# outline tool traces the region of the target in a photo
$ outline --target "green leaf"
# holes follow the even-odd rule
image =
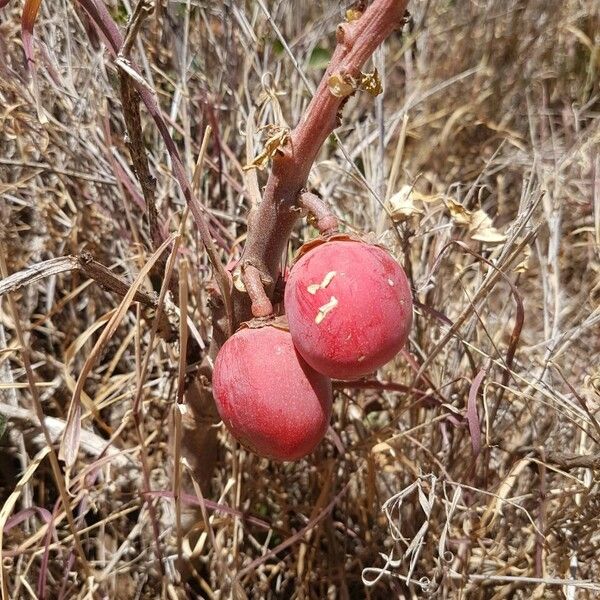
[[[7,418],[0,414],[0,439],[2,438],[6,430],[7,426]]]
[[[331,57],[330,51],[322,47],[316,46],[312,51],[308,63],[311,68],[317,69],[321,69],[326,68],[330,61]]]
[[[278,56],[283,54],[284,50],[284,49],[283,45],[279,39],[275,39],[272,44],[273,49],[276,55]]]
[[[124,6],[118,5],[115,9],[111,11],[113,17],[117,23],[121,25],[126,26],[129,20],[129,14]]]
[[[359,158],[355,159],[354,163],[357,168],[364,177],[365,174],[365,168],[364,163],[361,157],[357,157]]]

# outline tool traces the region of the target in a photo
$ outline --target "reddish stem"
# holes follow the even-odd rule
[[[273,313],[273,307],[271,302],[265,292],[260,276],[260,272],[253,265],[249,264],[242,270],[242,279],[251,302],[251,309],[254,317],[265,317]]]
[[[308,192],[303,192],[299,198],[299,203],[301,207],[305,209],[311,214],[315,221],[316,226],[321,235],[326,235],[336,233],[338,229],[338,220],[332,212],[328,205],[319,197],[312,193]]]
[[[300,122],[290,134],[290,140],[273,159],[272,168],[265,190],[263,200],[252,212],[249,218],[247,239],[240,266],[253,265],[260,273],[262,282],[266,282],[266,292],[270,295],[279,274],[279,264],[293,226],[300,214],[295,204],[302,189],[306,184],[311,167],[323,143],[339,123],[341,110],[348,97],[335,96],[330,90],[330,79],[333,75],[346,81],[358,81],[362,66],[380,44],[396,29],[401,27],[408,0],[375,0],[358,20],[339,24],[337,32],[337,45],[330,64]],[[234,321],[238,323],[249,316],[249,296],[234,291]]]

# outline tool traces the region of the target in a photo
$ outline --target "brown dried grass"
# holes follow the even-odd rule
[[[339,134],[343,145],[327,144],[313,172],[312,186],[332,202],[347,228],[374,232],[404,263],[416,291],[415,323],[408,350],[366,384],[337,386],[332,433],[309,460],[277,465],[242,450],[219,425],[216,466],[201,489],[181,451],[181,436],[189,416],[176,404],[203,355],[198,345],[187,357],[156,328],[155,311],[165,309],[172,323],[187,313],[201,342],[209,340],[210,269],[194,226],[183,218],[184,204],[159,135],[145,112],[142,118],[162,233],[182,231],[174,266],[179,295],[159,298],[160,276],[139,282],[155,303],[123,305],[121,297],[99,287],[79,268],[48,271],[46,260],[86,252],[131,284],[152,256],[153,244],[140,190],[130,167],[116,70],[84,13],[66,1],[42,3],[35,30],[38,90],[29,83],[20,38],[20,2],[0,10],[0,233],[8,274],[37,266],[43,273],[12,289],[19,315],[0,299],[0,413],[10,420],[0,444],[0,524],[6,595],[11,598],[166,598],[247,596],[251,598],[594,598],[600,593],[600,308],[600,10],[595,0],[411,3],[411,25],[374,57],[386,90],[376,101],[360,95],[349,102]],[[198,182],[201,200],[226,231],[231,252],[221,252],[224,263],[239,256],[249,200],[242,193],[247,127],[255,127],[254,145],[259,148],[264,125],[296,122],[309,97],[303,78],[314,85],[322,71],[309,58],[331,47],[339,5],[183,2],[165,5],[143,23],[135,53],[145,77],[154,85],[191,179],[207,125],[214,130]],[[80,449],[73,467],[54,478],[33,402],[38,395],[48,436],[59,440],[79,375],[90,368],[83,385]],[[384,207],[404,185],[405,216],[392,223]],[[315,232],[305,224],[293,236],[289,254]],[[494,227],[469,225],[476,210],[485,211]],[[110,6],[122,24],[131,8],[126,0]],[[77,559],[74,534],[81,540],[87,560]],[[69,512],[60,501],[60,486],[70,492]],[[136,398],[141,402],[141,421],[131,418]],[[37,393],[33,394],[26,367],[30,360]],[[15,318],[27,337],[19,346]],[[111,336],[101,333],[118,313]],[[97,361],[88,361],[100,338]]]

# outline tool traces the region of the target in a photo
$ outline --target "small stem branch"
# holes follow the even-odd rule
[[[120,55],[124,42],[123,37],[103,2],[96,3],[92,0],[78,0],[79,4],[86,10],[107,41],[109,48],[115,59],[115,64],[123,71],[130,76],[141,99],[155,123],[171,158],[173,174],[178,182],[187,204],[191,210],[194,220],[212,266],[215,272],[215,276],[224,300],[225,309],[228,319],[228,330],[231,331],[232,316],[231,279],[221,262],[208,221],[209,216],[193,191],[187,176],[177,147],[169,132],[168,128],[153,90],[140,74],[136,65],[130,62]],[[222,246],[227,245],[221,240]]]
[[[252,265],[247,265],[242,271],[241,277],[252,304],[252,313],[254,317],[264,317],[272,314],[273,310],[272,304],[265,292],[263,284],[260,275],[260,271]]]
[[[123,56],[128,57],[134,44],[141,26],[144,20],[152,11],[151,3],[147,0],[139,0],[135,8],[127,28],[125,39],[120,52]]]
[[[120,69],[120,91],[124,118],[127,129],[128,137],[127,143],[131,157],[135,174],[141,186],[148,214],[153,250],[163,242],[158,223],[158,213],[155,200],[156,190],[156,182],[149,169],[148,158],[143,139],[139,106],[139,96],[136,90],[131,77],[124,71]],[[146,0],[140,0],[136,6],[133,14],[119,55],[124,58],[128,58],[143,21],[149,13],[149,6]],[[164,271],[164,259],[159,267]]]
[[[105,289],[115,293],[122,297],[125,296],[130,287],[128,283],[116,275],[105,266],[94,259],[89,252],[85,251],[78,255],[55,258],[35,264],[21,271],[12,274],[0,280],[0,296],[17,291],[23,287],[36,283],[42,279],[63,273],[74,271],[81,271]],[[133,299],[150,308],[156,308],[158,304],[157,297],[142,290],[137,290]]]
[[[79,269],[103,288],[117,294],[121,297],[125,296],[131,287],[130,284],[120,278],[113,273],[105,266],[92,258],[92,255],[88,252],[83,252],[76,257],[77,261],[77,265]],[[156,309],[158,305],[158,301],[157,297],[142,290],[137,290],[133,299],[150,308]]]
[[[338,220],[329,207],[321,198],[310,192],[303,192],[299,198],[299,203],[301,207],[307,210],[314,219],[316,227],[322,235],[335,233],[338,229]]]

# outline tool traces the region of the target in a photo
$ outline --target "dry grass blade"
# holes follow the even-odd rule
[[[86,578],[86,585],[90,583],[91,569],[78,533],[65,483],[49,431],[45,424],[43,411],[32,367],[28,348],[26,344],[17,306],[13,296],[9,294],[8,301],[18,342],[20,346],[21,357],[28,384],[29,391],[31,395],[35,412],[43,432],[45,444],[49,451],[49,457],[54,481],[58,489],[60,500],[63,505],[71,533],[74,539],[76,554]],[[4,246],[0,243],[0,273],[4,278],[7,274],[7,267]]]
[[[460,327],[475,310],[477,304],[493,287],[497,280],[501,278],[509,284],[516,304],[516,318],[505,362],[506,367],[503,376],[503,385],[505,385],[510,373],[512,363],[524,321],[524,311],[521,296],[505,273],[499,267],[470,249],[466,244],[460,241],[454,241],[447,244],[441,251],[436,259],[436,264],[438,264],[446,250],[455,244],[466,252],[480,260],[489,266],[491,270],[491,274],[470,300],[469,306],[465,308],[446,334],[433,350],[426,360],[421,366],[415,378],[416,383],[428,365],[456,333]],[[520,243],[503,266],[508,267],[514,262],[527,242],[527,240]]]
[[[289,537],[283,542],[270,550],[261,557],[255,560],[236,574],[233,584],[234,589],[241,581],[244,576],[265,562],[299,541],[332,511],[334,507],[346,491],[350,484],[349,481],[332,499],[327,505],[308,521],[306,525],[293,535]]]
[[[155,122],[169,153],[172,163],[173,172],[180,186],[192,213],[197,227],[216,274],[217,279],[231,322],[231,280],[224,268],[218,255],[206,218],[206,213],[194,194],[186,175],[184,167],[178,150],[170,134],[155,96],[152,86],[147,83],[132,64],[126,59],[119,56],[123,42],[123,38],[104,4],[96,5],[89,0],[79,0],[98,27],[110,42],[110,47],[117,56],[116,62],[122,70],[132,78],[136,89],[151,116]]]
[[[33,40],[33,32],[38,13],[42,0],[25,0],[21,21],[21,31],[24,51],[28,68],[31,74],[33,82],[33,91],[36,103],[38,120],[42,123],[46,123],[47,119],[42,109],[39,91],[38,76],[36,62],[34,57]]]
[[[98,457],[105,453],[118,467],[124,467],[128,462],[115,447],[106,447],[106,440],[92,431],[83,428],[80,433],[80,441],[81,449],[92,457]],[[14,422],[31,423],[38,427],[42,427],[35,414],[25,409],[11,406],[0,403],[0,415]],[[65,420],[47,416],[44,419],[44,425],[47,429],[53,442],[60,440],[66,425]],[[44,437],[40,434],[32,439],[40,445],[45,443]]]
[[[8,578],[5,563],[2,557],[2,553],[3,543],[2,545],[3,535],[7,521],[14,508],[23,488],[30,480],[34,475],[41,463],[50,451],[49,446],[41,449],[31,462],[29,466],[15,486],[13,491],[0,510],[0,557],[1,561],[0,574],[1,582],[2,600],[9,600],[11,597],[9,593],[7,580]]]
[[[545,598],[595,600],[600,584],[600,337],[600,78],[600,5],[597,0],[409,1],[373,0],[351,4],[296,2],[197,2],[0,0],[0,234],[6,264],[0,282],[0,591],[8,598],[241,598],[265,600],[316,598],[526,600]],[[362,235],[388,249],[404,266],[414,295],[413,324],[406,349],[367,379],[333,382],[333,416],[322,444],[306,459],[284,464],[261,458],[233,439],[214,407],[211,378],[215,357],[233,322],[249,318],[249,296],[229,281],[249,257],[250,292],[264,308],[263,287],[276,310],[285,310],[283,280],[301,244],[317,236],[319,219],[305,219],[304,188],[332,209],[343,233]],[[177,233],[153,267],[146,261],[172,231]],[[70,463],[66,470],[55,452],[62,439]],[[369,318],[382,308],[372,293]],[[280,377],[265,363],[266,381]]]
[[[481,370],[473,380],[469,392],[467,407],[467,417],[474,459],[476,459],[481,450],[481,433],[478,410],[477,409],[477,397],[481,385],[486,375],[486,370]]]
[[[69,467],[73,466],[77,458],[80,443],[81,431],[81,396],[86,379],[106,344],[114,334],[124,317],[134,299],[135,293],[144,282],[148,274],[163,253],[169,246],[176,236],[171,235],[167,238],[149,259],[141,270],[136,279],[102,332],[85,362],[79,375],[69,406],[65,429],[59,451],[59,457],[66,462]]]

